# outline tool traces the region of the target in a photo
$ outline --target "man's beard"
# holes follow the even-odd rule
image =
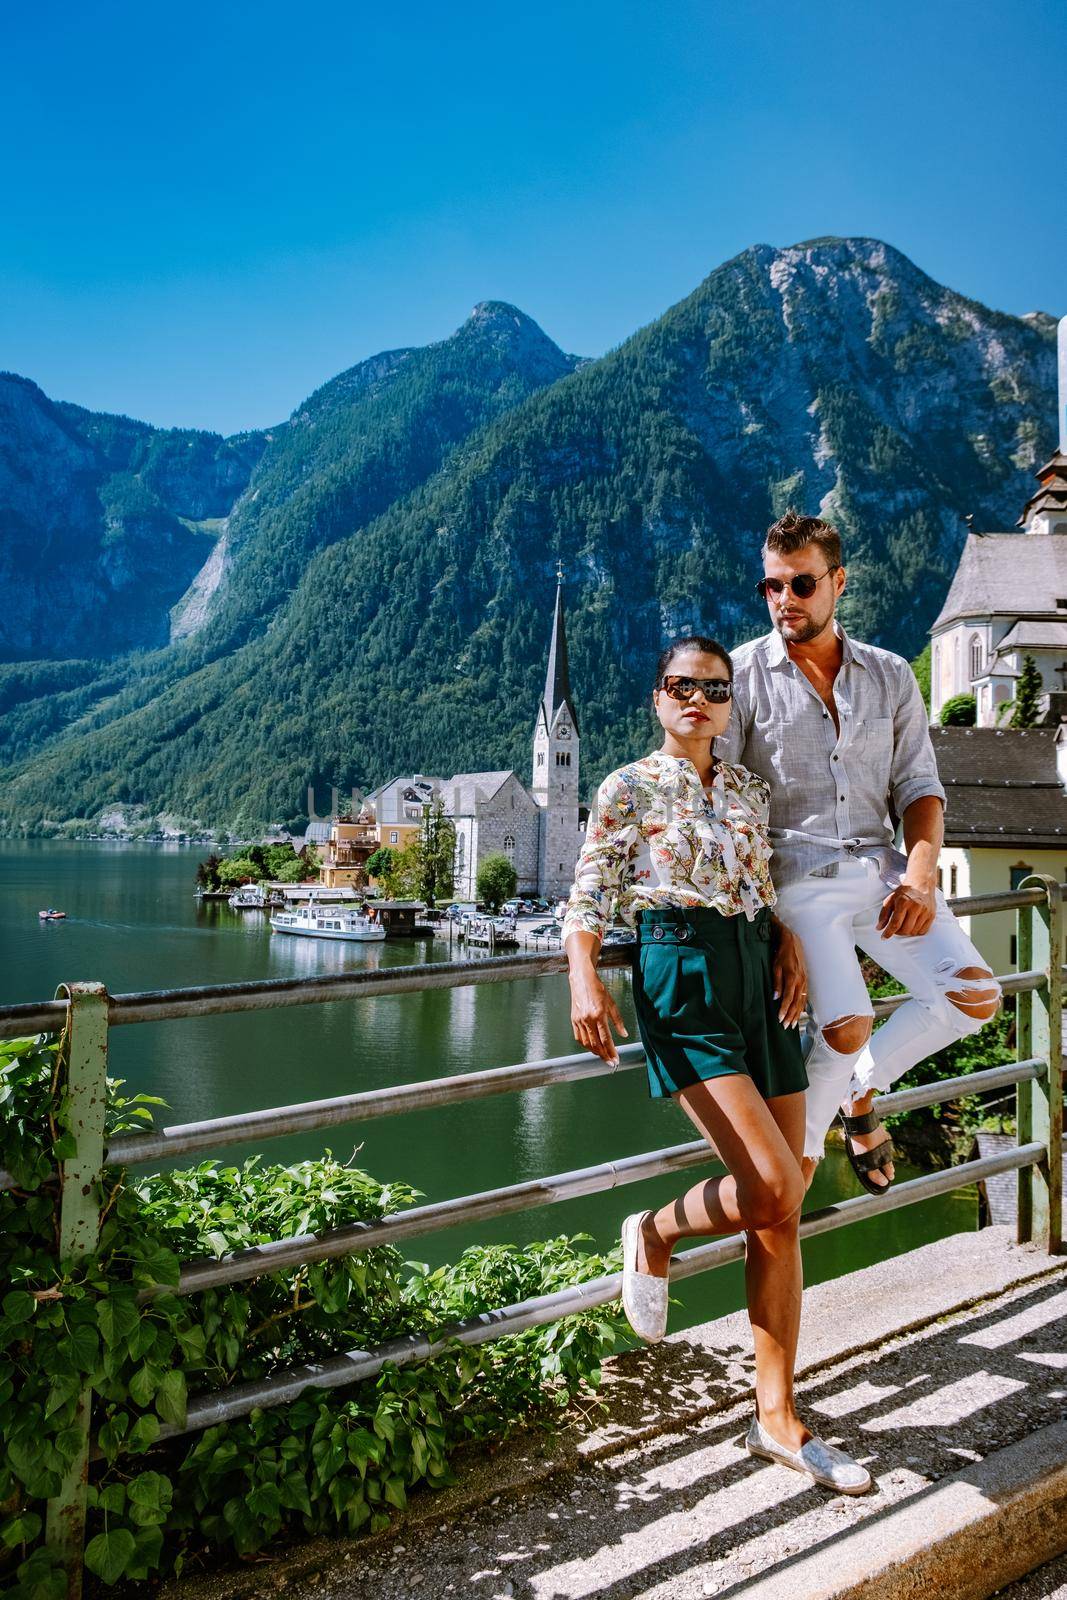
[[[784,631],[786,623],[782,620],[776,618],[775,625],[778,632],[791,643],[801,643],[808,642],[821,634],[832,622],[833,612],[821,622],[809,615],[803,624],[798,624],[790,620],[789,624],[791,631],[787,637]]]

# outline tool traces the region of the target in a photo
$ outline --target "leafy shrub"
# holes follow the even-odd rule
[[[975,726],[977,717],[977,705],[975,696],[969,692],[948,698],[941,707],[940,722],[942,726]]]
[[[55,1261],[58,1188],[55,1163],[71,1153],[56,1043],[43,1037],[0,1044],[0,1159],[19,1187],[0,1194],[0,1279],[9,1286],[0,1303],[0,1579],[19,1600],[60,1600],[64,1582],[41,1538],[45,1507],[77,1453],[76,1400],[84,1384],[91,1385],[96,1460],[91,1471],[86,1567],[105,1584],[180,1570],[191,1553],[229,1551],[247,1557],[277,1537],[383,1528],[417,1482],[437,1487],[456,1481],[448,1461],[463,1442],[504,1437],[519,1423],[545,1424],[600,1378],[600,1363],[622,1323],[605,1307],[471,1348],[453,1341],[431,1361],[407,1368],[388,1362],[377,1377],[336,1391],[308,1391],[293,1403],[161,1444],[162,1424],[183,1425],[189,1391],[211,1392],[402,1335],[432,1336],[453,1320],[617,1270],[618,1261],[576,1250],[585,1233],[526,1246],[471,1247],[454,1264],[432,1270],[387,1246],[187,1297],[176,1296],[180,1256],[217,1256],[275,1238],[381,1218],[419,1197],[403,1182],[382,1183],[329,1155],[289,1167],[249,1161],[134,1178],[108,1173],[97,1257],[81,1267]],[[123,1097],[110,1081],[106,1124],[109,1137],[152,1120],[148,1096]]]

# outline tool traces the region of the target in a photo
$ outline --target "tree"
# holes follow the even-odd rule
[[[969,693],[956,695],[945,702],[941,709],[940,720],[941,726],[974,726],[976,722],[977,708],[975,696]]]
[[[453,821],[446,816],[441,796],[436,796],[432,803],[423,807],[423,817],[419,841],[419,896],[431,907],[440,898],[451,899],[454,892],[454,866],[456,835]]]
[[[238,885],[244,882],[261,882],[265,875],[261,863],[256,861],[249,852],[238,856],[223,859],[220,863],[218,870],[220,886]]]
[[[394,860],[397,852],[388,847],[380,847],[368,859],[366,863],[366,870],[369,878],[386,886],[393,872]]]
[[[1043,689],[1041,676],[1035,660],[1030,654],[1024,655],[1021,673],[1017,683],[1016,692],[1010,723],[1011,728],[1023,729],[1032,728],[1036,724],[1039,710],[1038,701]]]
[[[493,854],[486,857],[478,868],[476,882],[477,899],[494,912],[514,894],[517,884],[517,873],[513,862],[504,854]]]
[[[196,880],[199,887],[206,891],[216,891],[220,888],[219,875],[219,870],[221,863],[221,857],[213,851],[207,859],[199,864],[197,869]]]
[[[913,673],[917,681],[928,712],[931,704],[931,646],[928,642],[924,649],[911,663]]]

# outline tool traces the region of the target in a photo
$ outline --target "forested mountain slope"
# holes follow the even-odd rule
[[[583,790],[620,759],[646,746],[648,675],[664,634],[697,627],[733,643],[765,627],[766,612],[753,593],[762,530],[788,502],[835,518],[849,551],[846,624],[868,639],[914,655],[945,592],[970,512],[980,527],[1011,527],[1029,493],[1033,470],[1053,447],[1054,341],[1052,318],[1013,318],[983,308],[934,283],[898,252],[876,241],[829,239],[780,250],[758,245],[713,272],[694,294],[608,355],[537,391],[454,446],[434,476],[363,526],[314,553],[275,611],[199,656],[189,653],[220,624],[209,618],[202,636],[142,664],[139,676],[83,706],[81,722],[13,771],[0,788],[0,812],[12,826],[60,816],[89,818],[118,801],[216,823],[296,819],[309,784],[367,787],[397,772],[525,767],[547,641],[556,559],[564,561],[571,673],[582,722]],[[287,529],[284,496],[267,553]]]

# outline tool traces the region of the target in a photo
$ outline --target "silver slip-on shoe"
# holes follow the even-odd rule
[[[652,1213],[646,1210],[626,1216],[621,1228],[622,1256],[622,1300],[624,1311],[634,1332],[647,1342],[654,1343],[662,1339],[667,1328],[669,1279],[637,1271],[638,1234],[644,1218]]]
[[[871,1488],[873,1480],[867,1469],[840,1450],[815,1437],[807,1441],[798,1452],[790,1451],[778,1443],[754,1416],[746,1441],[746,1448],[751,1455],[771,1460],[810,1475],[815,1481],[840,1493],[852,1495],[863,1494]]]

